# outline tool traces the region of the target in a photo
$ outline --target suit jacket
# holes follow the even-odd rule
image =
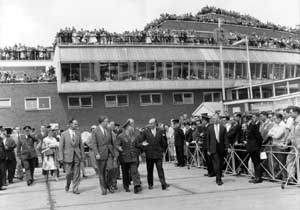
[[[245,141],[247,142],[246,144],[246,148],[248,152],[252,152],[260,150],[261,146],[262,146],[262,142],[263,140],[261,135],[259,131],[259,126],[256,124],[252,122],[248,124],[247,129],[245,133]]]
[[[95,154],[96,155],[100,155],[100,160],[107,160],[110,152],[111,155],[114,155],[113,151],[112,142],[112,138],[111,133],[110,131],[106,129],[106,135],[103,133],[99,126],[97,126],[97,128],[92,132],[91,141],[93,150]]]
[[[217,147],[217,141],[215,132],[214,128],[214,124],[210,124],[207,129],[208,129],[207,134],[207,150],[212,154],[214,154],[218,152]],[[224,154],[228,147],[228,141],[226,133],[226,128],[222,125],[220,123],[219,128],[219,150],[222,156]]]
[[[2,161],[2,162],[6,160],[6,151],[4,145],[3,140],[0,136],[0,161]]]
[[[202,142],[203,140],[202,145],[203,149],[207,150],[207,145],[208,139],[207,141],[208,133],[208,128],[209,124],[208,124],[201,126],[199,129],[200,136],[202,137]]]
[[[21,160],[32,159],[37,157],[36,148],[37,140],[33,136],[29,135],[27,137],[24,135],[20,135],[18,140],[17,147],[17,154],[18,156]]]
[[[242,129],[240,124],[236,123],[237,124],[233,125],[227,133],[228,143],[231,145],[235,145],[233,144],[237,142],[239,143],[241,142],[242,134]]]
[[[146,158],[149,159],[159,159],[163,158],[163,152],[165,152],[167,148],[167,144],[166,135],[161,129],[157,128],[156,129],[156,134],[154,137],[151,131],[151,129],[147,128],[140,134],[139,141],[139,147],[142,147],[146,154]],[[147,141],[148,143],[148,145],[147,146],[143,146],[142,143],[143,141]]]
[[[138,139],[136,135],[130,136],[126,135],[124,132],[117,136],[118,147],[119,146],[121,147],[123,151],[120,151],[120,161],[124,163],[129,163],[138,162],[139,151],[138,144]]]
[[[16,158],[14,149],[15,149],[17,145],[16,144],[14,140],[12,138],[8,137],[6,140],[5,144],[5,148],[6,152],[7,160],[15,160]]]
[[[62,133],[61,136],[59,144],[59,152],[58,159],[59,161],[63,161],[66,163],[72,163],[74,159],[74,155],[76,155],[81,161],[84,156],[84,149],[80,133],[77,131],[75,131],[74,144],[68,128],[67,130]]]
[[[184,146],[185,138],[185,136],[183,130],[180,128],[175,128],[174,131],[174,136],[175,146]]]

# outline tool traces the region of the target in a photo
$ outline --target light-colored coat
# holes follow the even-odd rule
[[[81,161],[84,156],[84,150],[82,142],[80,133],[76,131],[75,132],[75,142],[73,145],[70,133],[68,129],[61,134],[61,138],[59,144],[59,155],[58,159],[59,161],[63,161],[66,163],[72,163],[74,159],[74,155],[76,154],[79,159],[80,159]]]
[[[112,137],[110,132],[106,128],[106,135],[103,133],[99,126],[92,132],[92,134],[91,141],[93,150],[96,156],[99,155],[100,155],[100,160],[107,160],[109,152],[113,155],[112,141]]]

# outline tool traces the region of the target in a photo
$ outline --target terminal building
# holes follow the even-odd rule
[[[84,131],[97,122],[99,116],[104,115],[121,124],[128,118],[133,118],[138,126],[144,126],[151,117],[157,118],[160,122],[169,123],[170,119],[185,113],[189,115],[203,102],[222,102],[222,82],[220,50],[218,46],[195,44],[138,44],[134,43],[101,45],[77,44],[69,44],[59,43],[54,48],[50,58],[46,60],[0,60],[0,71],[19,71],[26,74],[40,74],[51,66],[55,67],[56,81],[38,81],[7,83],[1,83],[0,94],[0,123],[7,127],[23,126],[29,124],[36,128],[42,124],[59,123],[62,129],[66,128],[68,119],[73,118],[78,119],[81,127]],[[242,47],[228,47],[223,47],[224,79],[224,85],[226,94],[225,109],[228,113],[250,111],[269,110],[273,111],[291,104],[300,104],[300,52],[296,50],[255,48],[249,49],[251,75],[248,74],[246,50]],[[164,23],[159,27],[191,27],[196,25],[180,23],[182,24]],[[250,75],[252,80],[251,86],[249,86],[249,79]],[[249,98],[252,90],[253,99]]]

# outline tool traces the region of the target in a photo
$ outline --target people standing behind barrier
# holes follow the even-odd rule
[[[187,132],[186,137],[186,142],[188,149],[188,150],[190,153],[188,156],[188,161],[190,164],[192,160],[195,152],[196,150],[196,145],[199,140],[199,134],[200,136],[198,129],[196,125],[196,121],[195,123],[194,121],[190,123],[191,127]]]
[[[180,167],[184,167],[185,165],[184,156],[184,152],[185,136],[183,131],[180,127],[180,123],[179,120],[175,119],[173,120],[174,128],[174,138],[176,154],[177,162],[177,166]]]
[[[54,131],[56,131],[50,127],[52,126],[47,126],[47,136],[42,140],[41,151],[41,152],[43,156],[43,161],[42,166],[43,174],[45,177],[46,182],[47,182],[49,177],[49,173],[53,172],[56,181],[58,181],[58,172],[57,172],[59,167],[58,158],[58,153],[59,143],[54,136]]]
[[[285,171],[284,167],[285,165],[287,153],[289,149],[286,144],[287,131],[286,126],[286,125],[283,120],[283,115],[279,113],[275,113],[274,118],[274,123],[268,134],[268,136],[272,138],[272,146],[271,150],[272,152],[273,168],[272,172],[276,179],[282,179],[282,175]]]
[[[175,159],[175,146],[174,131],[174,127],[173,118],[170,122],[170,125],[166,131],[166,132],[168,147],[169,161],[174,161]]]
[[[268,118],[269,115],[270,114],[264,111],[260,113],[260,118],[261,122],[259,130],[261,135],[263,139],[263,145],[267,144],[271,144],[272,142],[272,138],[268,135],[270,130],[272,129],[274,123]]]
[[[80,178],[81,180],[80,171],[80,165],[84,155],[84,151],[80,133],[78,131],[78,127],[79,125],[77,120],[73,119],[72,118],[69,122],[69,129],[68,129],[61,134],[61,138],[59,144],[59,162],[64,164],[64,168],[66,172],[66,182],[65,191],[68,192],[70,187],[72,181],[73,194],[80,194],[79,190]]]
[[[139,146],[143,148],[143,151],[145,151],[146,157],[147,175],[148,187],[150,190],[153,189],[153,173],[154,165],[155,163],[159,179],[161,184],[162,190],[166,190],[169,186],[166,182],[163,166],[163,154],[164,152],[167,148],[167,144],[166,139],[164,136],[164,134],[161,129],[157,128],[157,122],[155,118],[153,118],[149,120],[149,122],[148,127],[140,134],[139,141]]]
[[[221,178],[222,176],[222,171],[224,160],[224,158],[226,155],[228,147],[228,142],[226,132],[226,128],[222,125],[220,123],[220,118],[218,114],[214,114],[212,120],[212,124],[208,125],[207,140],[207,145],[208,155],[211,156],[212,161],[215,174],[216,174],[216,181],[217,185],[222,185],[223,183]]]
[[[28,186],[32,185],[32,184],[34,180],[34,171],[36,166],[37,168],[37,162],[38,162],[36,150],[37,141],[33,136],[31,132],[32,132],[32,128],[29,126],[25,126],[23,129],[25,133],[25,134],[20,136],[17,146],[17,154],[20,159],[21,159],[23,167],[25,168],[26,178],[27,184]]]
[[[286,145],[291,145],[291,149],[288,155],[286,160],[287,170],[287,174],[283,174],[285,175],[284,180],[286,181],[282,183],[282,188],[285,184],[285,182],[294,181],[296,181],[296,167],[300,167],[295,165],[297,164],[296,158],[299,158],[300,146],[300,108],[296,106],[292,106],[294,107],[290,107],[290,109],[291,117],[294,119],[294,123],[292,127],[291,132],[286,142],[288,144]],[[299,180],[299,174],[297,174],[298,178]],[[298,155],[298,156],[295,155],[299,154]]]
[[[257,115],[249,115],[245,117],[247,121],[245,131],[245,139],[244,139],[246,146],[247,151],[253,163],[254,167],[255,174],[255,178],[249,181],[251,183],[262,183],[261,172],[262,174],[261,169],[260,163],[261,161],[260,156],[260,152],[263,140],[259,131],[259,127],[257,121],[256,123],[257,117]]]
[[[14,149],[15,149],[17,145],[14,140],[10,137],[10,135],[12,131],[11,129],[3,129],[1,136],[1,137],[3,140],[4,145],[6,154],[5,171],[5,184],[7,179],[8,181],[8,183],[11,184],[13,183],[13,179],[15,174],[16,166],[16,157]]]
[[[98,166],[100,187],[102,192],[102,195],[107,195],[107,187],[108,189],[107,182],[107,161],[109,157],[109,154],[113,156],[112,139],[111,134],[107,129],[107,128],[109,121],[107,117],[105,116],[100,116],[98,122],[99,122],[99,126],[92,132],[92,138],[93,150],[95,153]]]
[[[139,146],[138,137],[128,119],[123,126],[123,132],[116,137],[116,141],[115,142],[119,152],[120,152],[120,159],[122,171],[123,181],[123,187],[126,192],[130,192],[129,188],[130,182],[131,178],[132,179],[134,187],[134,193],[138,193],[142,190],[140,177],[138,171],[139,153],[138,144]]]

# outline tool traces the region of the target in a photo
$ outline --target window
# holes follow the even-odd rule
[[[203,97],[203,101],[206,102],[220,102],[221,100],[221,92],[204,92]]]
[[[127,107],[129,106],[129,102],[128,95],[126,94],[122,94],[118,95],[105,95],[105,107]]]
[[[93,103],[92,96],[68,96],[68,108],[71,109],[89,108],[91,108],[93,107]]]
[[[225,78],[230,79],[234,79],[234,63],[224,63],[225,74]]]
[[[173,102],[175,105],[188,104],[194,104],[194,97],[192,92],[186,92],[182,93],[173,93]]]
[[[144,94],[140,94],[140,102],[141,106],[157,105],[161,105],[162,103],[162,94],[158,93],[146,93]]]
[[[206,68],[206,78],[209,79],[219,79],[220,75],[220,71],[218,70],[220,70],[219,63],[207,63]]]
[[[49,97],[27,97],[29,98],[25,98],[25,110],[29,111],[38,110],[50,110],[51,108],[51,98]]]
[[[0,98],[0,108],[10,108],[11,106],[11,99],[9,98]]]

